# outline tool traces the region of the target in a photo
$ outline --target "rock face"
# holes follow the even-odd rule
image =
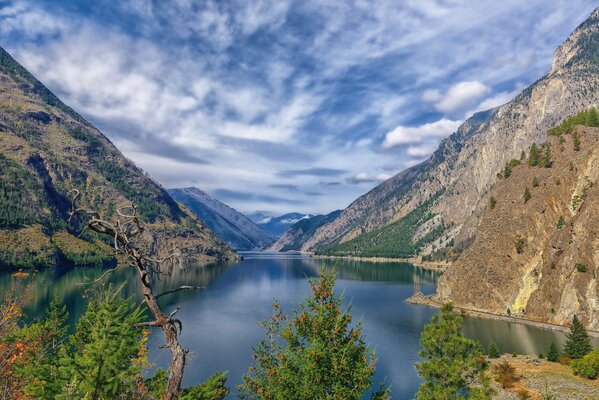
[[[300,220],[294,224],[273,244],[267,250],[276,251],[299,251],[307,240],[315,233],[318,228],[327,223],[332,221],[341,214],[341,210],[337,210],[325,215],[316,215],[309,218],[305,218]]]
[[[0,47],[0,268],[37,267],[66,263],[83,264],[104,262],[111,258],[110,248],[93,235],[84,235],[80,240],[81,221],[66,222],[70,201],[69,190],[75,188],[81,190],[83,204],[100,212],[104,218],[110,219],[115,216],[115,207],[135,203],[143,221],[147,223],[147,244],[159,255],[177,248],[188,262],[235,258],[235,254],[203,226],[197,218],[178,206],[165,190],[121,154],[105,136],[55,96]]]
[[[246,216],[218,200],[213,198],[199,189],[191,187],[192,188],[174,189],[169,189],[168,192],[177,201],[182,203],[199,217],[207,227],[232,248],[236,250],[250,250],[263,249],[272,243],[274,239],[267,233],[255,224]]]
[[[427,231],[444,224],[448,227],[442,238],[453,238],[453,241],[433,243],[438,248],[446,243],[468,243],[474,235],[486,204],[488,192],[497,179],[496,175],[509,160],[516,158],[534,142],[541,143],[545,141],[547,129],[555,125],[567,116],[575,114],[599,102],[599,92],[596,88],[599,83],[599,8],[557,49],[550,72],[526,89],[513,100],[503,106],[473,115],[453,134],[442,142],[439,147],[427,161],[404,171],[386,181],[355,201],[333,221],[323,226],[303,245],[302,250],[311,251],[325,248],[336,243],[342,243],[398,220],[429,198],[443,191],[433,210],[438,218],[427,225]]]
[[[591,329],[599,329],[599,292],[597,285],[599,264],[599,128],[579,127],[575,129],[580,138],[580,151],[574,151],[573,134],[565,135],[563,145],[557,137],[550,137],[548,142],[552,151],[553,162],[551,168],[530,167],[526,162],[513,168],[510,178],[500,180],[486,197],[486,207],[473,243],[440,279],[436,298],[440,301],[452,301],[461,307],[503,314],[508,313],[539,321],[566,325],[576,313]],[[531,198],[526,203],[523,197],[527,187]],[[489,204],[492,196],[495,206]]]

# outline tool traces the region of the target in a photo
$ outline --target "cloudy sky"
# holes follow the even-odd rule
[[[166,187],[197,186],[243,212],[263,210],[279,213],[290,211],[321,213],[344,207],[384,179],[428,157],[442,138],[453,132],[472,112],[500,105],[547,72],[554,49],[588,16],[596,4],[587,0],[478,0],[378,0],[374,1],[238,0],[112,0],[58,0],[0,1],[0,44],[60,97],[101,129],[122,151]]]

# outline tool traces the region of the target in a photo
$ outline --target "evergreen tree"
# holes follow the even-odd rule
[[[542,153],[540,157],[539,163],[539,167],[540,166],[547,168],[552,168],[551,150],[550,146],[547,143],[542,146]]]
[[[523,195],[524,203],[526,203],[531,199],[531,195],[530,191],[528,187],[526,187]]]
[[[563,216],[560,216],[556,224],[556,228],[559,230],[561,230],[563,227],[565,223],[565,220]]]
[[[498,358],[500,355],[500,351],[495,342],[493,340],[489,345],[488,352],[488,356],[491,358]]]
[[[587,117],[587,125],[593,127],[599,127],[599,114],[596,108],[592,107],[589,111]]]
[[[553,362],[557,362],[559,359],[560,354],[559,353],[557,346],[555,343],[551,343],[549,350],[547,354],[547,360]]]
[[[530,147],[528,163],[531,166],[537,166],[539,165],[540,155],[539,149],[535,142]]]
[[[489,365],[485,358],[480,344],[463,336],[461,332],[463,320],[461,316],[453,312],[453,305],[449,303],[444,305],[440,315],[435,315],[430,323],[424,328],[421,338],[421,343],[424,348],[419,355],[424,360],[416,365],[420,375],[424,380],[416,396],[417,400],[460,399],[489,399],[493,391],[489,385],[489,380],[485,373]]]
[[[496,199],[493,197],[491,197],[490,200],[490,208],[493,209],[494,209],[497,203]]]
[[[573,359],[577,359],[581,358],[590,352],[592,349],[588,333],[576,315],[573,318],[572,324],[570,328],[570,332],[568,333],[566,343],[564,349],[564,354]]]
[[[574,132],[572,135],[573,143],[573,147],[575,151],[580,151],[581,147],[580,135],[578,132]]]
[[[256,363],[243,378],[243,384],[238,387],[242,399],[300,400],[317,399],[328,400],[338,399],[359,400],[370,387],[375,365],[374,353],[369,350],[364,341],[360,324],[353,328],[351,326],[352,318],[350,310],[343,311],[341,307],[342,299],[334,294],[334,273],[323,270],[320,279],[310,281],[312,296],[304,301],[290,319],[283,314],[280,304],[275,302],[273,315],[262,323],[266,330],[268,338],[260,343],[254,350],[254,359]],[[382,399],[389,398],[387,390],[382,389],[371,398]]]
[[[69,344],[60,350],[60,378],[63,383],[62,392],[56,399],[68,399],[67,392],[82,394],[85,398],[96,399],[109,399],[125,397],[131,398],[135,382],[140,371],[139,365],[134,361],[139,354],[142,334],[134,325],[142,321],[142,308],[136,308],[130,299],[122,299],[120,295],[121,289],[114,290],[111,288],[98,294],[89,301],[87,309],[78,322],[75,333],[70,339]]]

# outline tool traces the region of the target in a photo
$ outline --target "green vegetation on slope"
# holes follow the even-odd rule
[[[344,256],[375,257],[406,258],[417,254],[423,246],[434,241],[440,237],[447,228],[444,224],[438,225],[419,239],[414,240],[414,235],[418,228],[433,218],[434,214],[431,209],[443,191],[439,191],[399,220],[383,227],[363,234],[346,242],[332,245],[316,253],[321,255]]]
[[[568,117],[562,121],[562,123],[548,130],[548,135],[559,136],[566,133],[570,133],[573,127],[577,125],[582,125],[592,127],[599,127],[599,114],[596,108],[590,108],[590,109],[581,111],[581,112],[573,116]]]

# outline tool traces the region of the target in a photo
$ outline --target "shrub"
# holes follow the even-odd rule
[[[532,181],[532,186],[534,187],[538,187],[540,185],[539,181],[537,177],[534,177]]]
[[[525,242],[524,238],[518,235],[515,240],[515,248],[517,253],[519,254],[523,254],[524,252],[525,246]]]
[[[523,195],[524,203],[526,203],[531,199],[531,195],[530,191],[528,187],[526,187]]]
[[[491,197],[490,200],[490,208],[493,209],[495,208],[497,202],[495,198],[493,197]]]
[[[590,379],[595,379],[599,374],[599,348],[596,348],[590,353],[586,355],[580,359],[573,360],[570,365],[572,369],[574,374],[580,376]]]
[[[498,358],[500,355],[500,351],[495,342],[493,340],[489,345],[488,352],[488,356],[491,358]]]
[[[561,230],[563,227],[565,223],[565,220],[563,216],[560,216],[556,224],[556,228],[559,230]]]
[[[560,355],[556,344],[555,343],[551,343],[549,350],[547,354],[547,360],[553,362],[558,362],[560,357]]]
[[[587,265],[582,263],[577,263],[576,266],[576,270],[580,273],[588,272],[587,271]]]
[[[493,374],[496,382],[500,384],[503,389],[508,389],[514,386],[515,383],[519,381],[519,378],[516,376],[515,369],[509,362],[503,361],[502,363],[498,364],[493,367]]]

